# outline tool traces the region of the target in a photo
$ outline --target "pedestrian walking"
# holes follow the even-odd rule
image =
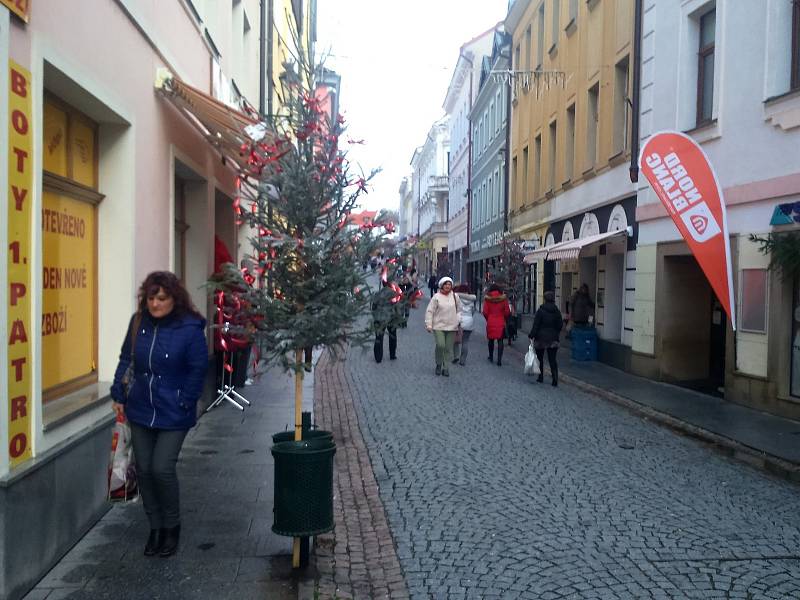
[[[482,313],[486,320],[486,336],[488,341],[489,361],[493,363],[495,341],[497,345],[497,366],[502,366],[502,362],[506,324],[506,320],[511,313],[510,307],[507,296],[503,292],[501,288],[496,284],[492,284],[484,299]]]
[[[404,273],[401,279],[399,286],[403,292],[403,297],[401,301],[403,317],[399,325],[402,328],[406,328],[413,300],[413,295],[414,291],[412,282],[408,274]]]
[[[112,406],[117,415],[123,415],[130,421],[139,488],[151,531],[144,549],[145,556],[170,556],[178,550],[180,531],[179,486],[175,464],[188,431],[196,424],[196,408],[203,391],[208,361],[204,319],[194,307],[188,293],[177,277],[172,272],[160,271],[148,275],[139,289],[137,313],[131,318],[111,388]]]
[[[393,302],[396,293],[389,287],[388,282],[383,282],[382,287],[376,294],[371,306],[375,331],[374,356],[376,363],[382,362],[384,333],[388,331],[389,360],[396,360],[397,342],[397,324],[401,319],[397,302]]]
[[[544,302],[535,313],[533,325],[528,337],[534,341],[534,346],[540,367],[540,373],[537,379],[539,383],[543,383],[544,367],[543,359],[546,350],[552,378],[552,384],[555,388],[558,384],[558,376],[557,353],[559,346],[560,333],[564,323],[562,315],[555,303],[555,292],[548,291],[543,294]]]
[[[467,284],[461,284],[453,289],[461,304],[460,331],[460,341],[457,334],[457,339],[454,348],[454,354],[453,363],[457,362],[464,367],[469,348],[468,342],[474,327],[474,318],[477,296],[469,293],[470,289]]]
[[[449,277],[443,277],[438,283],[439,291],[434,294],[430,301],[426,310],[425,323],[427,331],[434,333],[436,345],[435,349],[436,375],[450,376],[448,367],[452,359],[455,336],[460,324],[461,304],[456,294],[452,292],[453,280]]]
[[[437,280],[435,275],[431,274],[428,280],[428,286],[430,291],[430,295],[432,299],[433,297],[437,291]]]

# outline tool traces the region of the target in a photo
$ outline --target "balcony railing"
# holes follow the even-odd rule
[[[442,176],[430,176],[429,181],[428,187],[429,191],[434,192],[443,192],[449,190],[449,177],[446,175]]]

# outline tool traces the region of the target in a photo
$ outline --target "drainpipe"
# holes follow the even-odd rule
[[[274,0],[262,0],[262,8],[265,1],[267,4],[267,15],[266,24],[267,30],[266,34],[267,44],[267,63],[266,67],[267,89],[267,113],[271,121],[274,112],[273,107],[273,99],[274,75],[273,71],[274,55]]]
[[[510,167],[509,163],[510,161],[511,123],[511,112],[512,108],[511,101],[511,89],[509,88],[506,95],[506,130],[505,151],[504,160],[505,158],[504,175],[505,180],[504,193],[504,206],[503,219],[504,233],[509,231],[508,217],[510,196],[510,179],[509,175]]]
[[[266,31],[267,9],[266,4],[267,0],[261,0],[260,5],[259,62],[259,113],[263,119],[266,112]]]
[[[632,86],[632,95],[631,108],[632,112],[631,125],[631,160],[629,170],[630,179],[632,183],[638,182],[638,176],[639,172],[638,163],[639,148],[640,102],[641,68],[642,28],[642,0],[635,0],[634,19],[633,77]]]
[[[464,259],[466,263],[471,253],[471,215],[472,193],[471,183],[473,161],[472,156],[473,145],[471,113],[473,106],[473,75],[474,65],[472,60],[462,53],[460,53],[460,57],[464,58],[469,63],[469,86],[468,119],[468,163],[467,167],[468,173],[467,192],[467,239]]]

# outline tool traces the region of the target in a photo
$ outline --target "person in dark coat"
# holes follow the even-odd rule
[[[555,303],[555,295],[553,291],[546,291],[544,295],[544,302],[535,313],[533,325],[528,337],[534,341],[534,346],[540,367],[540,373],[537,379],[539,383],[543,382],[544,365],[543,358],[546,350],[551,373],[553,386],[558,386],[558,376],[557,353],[559,346],[560,333],[564,323],[562,315]]]
[[[488,341],[489,361],[493,361],[495,340],[497,343],[497,366],[502,366],[503,344],[506,328],[506,321],[511,313],[509,302],[507,297],[498,285],[492,284],[484,299],[482,313],[486,320],[486,336]]]
[[[594,314],[595,305],[591,298],[587,284],[583,283],[573,296],[571,300],[570,309],[570,318],[575,326],[588,326],[593,318]]]
[[[118,417],[124,416],[130,422],[139,488],[144,509],[150,523],[150,533],[144,551],[147,556],[158,554],[166,558],[177,551],[180,533],[179,491],[176,465],[183,442],[189,430],[196,424],[197,404],[203,392],[208,361],[208,349],[205,334],[206,321],[194,307],[188,293],[177,277],[172,272],[160,271],[148,275],[139,289],[137,313],[132,317],[122,347],[111,390],[112,406]],[[133,375],[127,386],[122,379],[133,362]]]
[[[428,280],[428,285],[430,292],[431,299],[438,290],[438,286],[437,279],[435,274],[431,274]]]
[[[376,335],[374,345],[374,358],[377,363],[382,362],[384,333],[388,331],[389,345],[389,360],[397,360],[397,327],[403,320],[401,314],[400,301],[395,300],[396,292],[390,288],[387,282],[383,282],[382,287],[376,294],[371,305],[373,318],[373,322]]]

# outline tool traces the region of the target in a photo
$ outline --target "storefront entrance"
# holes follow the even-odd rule
[[[793,287],[792,308],[791,356],[790,354],[791,366],[790,394],[795,397],[800,397],[800,279],[795,279]]]
[[[662,300],[658,303],[660,330],[659,361],[662,378],[676,384],[720,397],[724,396],[727,317],[695,259],[688,255],[664,257],[662,282],[658,294]]]

